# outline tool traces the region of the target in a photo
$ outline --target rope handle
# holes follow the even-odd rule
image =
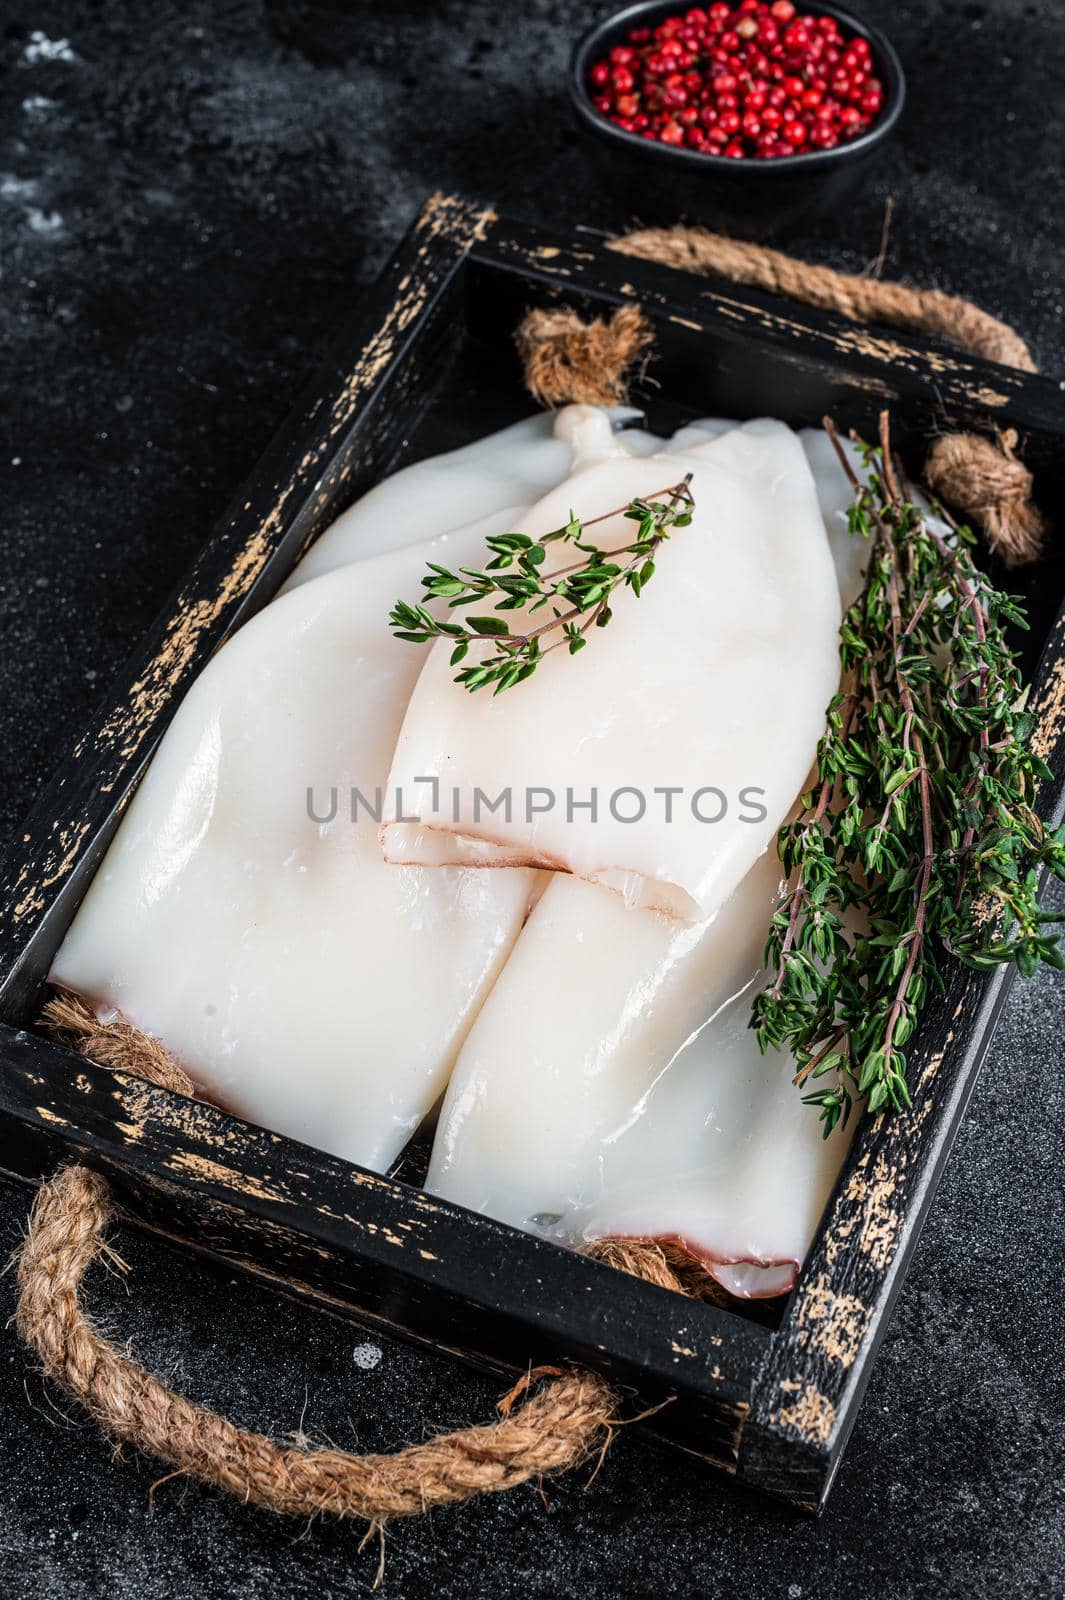
[[[1030,372],[1037,370],[1030,350],[1014,329],[962,297],[870,276],[844,273],[828,267],[804,262],[768,247],[695,228],[677,227],[641,230],[611,241],[610,249],[699,274],[710,274],[829,310],[855,322],[868,322],[943,335],[979,357]]]
[[[80,1402],[107,1435],[156,1456],[173,1470],[270,1510],[302,1517],[324,1512],[381,1526],[389,1520],[511,1488],[530,1479],[571,1469],[607,1447],[620,1422],[618,1397],[604,1378],[591,1371],[541,1366],[524,1375],[498,1402],[499,1419],[440,1435],[390,1454],[355,1455],[337,1449],[278,1444],[263,1434],[245,1429],[176,1393],[140,1365],[96,1326],[81,1304],[84,1278],[91,1265],[109,1250],[105,1239],[113,1211],[107,1181],[91,1169],[75,1165],[63,1168],[37,1193],[19,1259],[16,1327],[40,1360],[44,1374]],[[160,1043],[123,1021],[101,1024],[84,1000],[64,993],[48,1002],[41,1021],[51,1033],[95,1061],[182,1094],[192,1093],[191,1081]],[[671,1265],[669,1248],[626,1241],[595,1241],[587,1253],[677,1293],[707,1288],[698,1268]]]
[[[944,335],[972,354],[1029,372],[1037,370],[1030,350],[1013,328],[961,297],[805,263],[770,248],[695,228],[646,229],[610,241],[609,249],[694,273],[725,278],[832,311],[854,322],[871,322]],[[609,317],[583,322],[573,310],[529,310],[518,331],[517,342],[530,392],[543,404],[616,404],[625,398],[627,375],[653,344],[652,324],[636,306],[627,303]],[[1011,568],[1037,560],[1047,534],[1045,519],[1031,500],[1033,476],[1017,455],[1017,435],[1011,430],[990,437],[966,431],[936,438],[925,463],[924,477],[935,494],[982,527],[990,548]]]

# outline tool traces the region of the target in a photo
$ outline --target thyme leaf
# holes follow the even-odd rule
[[[1065,828],[1049,834],[1034,810],[1036,786],[1050,771],[1029,743],[1034,723],[1005,626],[1026,626],[1022,601],[997,591],[974,562],[972,530],[952,523],[948,539],[917,506],[892,451],[888,415],[883,413],[878,447],[860,444],[866,481],[854,473],[828,418],[824,423],[855,491],[849,530],[872,543],[864,590],[843,620],[840,638],[843,688],[832,702],[817,759],[817,788],[803,799],[800,817],[779,831],[778,854],[789,876],[763,954],[771,977],[754,1003],[751,1022],[762,1048],[789,1046],[806,1102],[818,1107],[826,1138],[863,1096],[873,1114],[911,1104],[905,1046],[932,989],[941,988],[944,951],[979,970],[1011,962],[1027,978],[1044,962],[1065,967],[1054,915],[1041,909],[1038,894],[1042,868],[1065,878]],[[852,909],[864,914],[857,932]]]
[[[453,641],[450,664],[461,667],[454,680],[472,692],[491,685],[496,695],[529,678],[547,653],[563,647],[573,656],[586,646],[591,628],[606,626],[612,619],[611,599],[619,589],[628,589],[637,598],[655,574],[655,555],[673,528],[689,526],[694,508],[690,473],[678,484],[584,523],[572,514],[565,525],[536,539],[522,532],[506,532],[486,540],[491,556],[482,569],[460,568],[457,572],[429,562],[420,603],[397,602],[388,619],[396,639],[419,644],[441,638]],[[639,524],[630,543],[606,551],[587,538],[587,529],[620,515]],[[581,553],[578,559],[545,577],[540,570],[547,558],[547,546],[565,542]],[[430,600],[445,600],[449,613],[474,605],[491,608],[461,620],[436,618],[427,606]],[[513,631],[504,613],[522,610],[529,618],[545,607],[549,613],[543,621],[522,632]],[[477,654],[469,665],[462,666],[473,643],[493,642],[495,654]]]

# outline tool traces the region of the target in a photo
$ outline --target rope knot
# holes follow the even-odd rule
[[[515,335],[527,388],[537,402],[550,407],[568,403],[611,406],[626,399],[626,374],[653,341],[652,329],[638,306],[627,304],[618,308],[609,319],[595,318],[585,323],[572,309],[532,309],[524,317]]]
[[[1014,453],[1017,441],[1016,434],[1011,430],[994,438],[972,433],[949,434],[938,439],[929,453],[925,470],[929,485],[943,500],[983,525],[990,543],[1009,567],[1017,567],[1038,558],[1047,529],[1041,513],[1030,501],[1033,483],[1031,472]]]

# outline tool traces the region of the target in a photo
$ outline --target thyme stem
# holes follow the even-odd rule
[[[655,572],[655,558],[670,529],[689,525],[694,508],[690,473],[680,483],[584,522],[571,515],[569,523],[537,539],[513,531],[486,540],[493,557],[483,569],[463,568],[457,573],[431,562],[423,584],[422,602],[414,606],[398,600],[388,619],[397,639],[420,644],[442,637],[452,642],[451,665],[461,665],[473,643],[492,644],[496,654],[481,656],[457,673],[455,681],[472,691],[492,684],[496,695],[530,677],[545,656],[564,645],[572,656],[585,646],[592,628],[606,626],[612,618],[611,597],[624,587],[638,597]],[[606,550],[586,541],[587,529],[621,515],[639,523],[638,537],[627,545]],[[445,599],[450,611],[481,601],[493,605],[493,613],[468,617],[466,622],[439,619],[427,608],[429,600]],[[568,541],[582,552],[582,559],[556,569],[547,579],[540,572],[549,544]],[[500,613],[522,609],[530,615],[549,605],[549,619],[522,632],[512,632]],[[545,647],[540,642],[552,635],[558,635]]]
[[[778,851],[789,876],[765,948],[770,980],[755,1001],[751,1022],[763,1047],[788,1045],[796,1059],[795,1081],[820,1110],[826,1136],[863,1096],[874,1113],[910,1103],[905,1046],[932,989],[941,986],[945,951],[979,970],[1011,962],[1027,977],[1043,962],[1065,966],[1053,916],[1038,906],[1039,875],[1045,868],[1065,878],[1065,829],[1049,837],[1033,809],[1036,785],[1049,771],[1028,743],[1034,724],[1005,628],[1027,625],[1018,600],[995,590],[973,561],[971,530],[948,521],[947,537],[919,505],[892,450],[887,413],[882,414],[875,448],[859,442],[865,477],[860,477],[828,418],[824,424],[855,495],[850,531],[871,544],[865,587],[841,626],[841,660],[847,689],[833,701],[818,755],[819,788],[804,798],[801,816],[779,832]]]

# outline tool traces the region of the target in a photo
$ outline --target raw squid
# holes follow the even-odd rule
[[[641,460],[610,460],[586,469],[544,498],[522,520],[523,531],[540,534],[567,522],[571,511],[586,519],[668,487],[691,471],[697,512],[691,526],[674,533],[643,596],[620,595],[613,620],[577,658],[560,650],[544,658],[534,677],[497,699],[455,685],[446,642],[431,651],[413,694],[393,763],[382,843],[389,861],[542,866],[558,868],[617,890],[630,905],[659,909],[694,923],[711,915],[764,851],[807,774],[838,677],[839,591],[811,474],[798,438],[781,423],[762,419],[708,437],[698,426],[664,452]],[[604,549],[625,542],[634,525],[619,516],[595,530]],[[554,544],[556,562],[572,560],[572,549]],[[511,814],[498,801],[510,791]]]
[[[297,572],[300,581],[242,629],[201,674],[180,708],[54,963],[52,978],[163,1040],[208,1096],[259,1122],[379,1171],[388,1165],[442,1091],[459,1044],[521,925],[535,874],[522,870],[497,873],[388,867],[381,859],[375,789],[382,785],[423,652],[392,640],[386,617],[398,594],[411,591],[428,560],[459,563],[480,559],[487,494],[468,458],[491,458],[492,495],[508,506],[586,461],[621,450],[605,414],[586,407],[559,413],[553,438],[541,418],[405,474],[404,526],[388,483],[347,514]],[[389,541],[408,540],[419,508],[426,526],[450,525],[470,499],[479,520],[473,526],[356,562],[355,533]],[[449,502],[440,485],[453,471],[462,490]],[[352,823],[352,788],[367,800]]]
[[[785,1053],[761,1054],[747,1023],[761,968],[761,949],[780,887],[778,862],[770,849],[709,921],[694,927],[654,912],[631,911],[602,887],[559,875],[550,879],[461,1052],[442,1111],[426,1186],[450,1199],[570,1245],[599,1236],[680,1241],[733,1294],[758,1298],[789,1290],[810,1243],[849,1140],[839,1132],[825,1142],[817,1117],[792,1084],[794,1061]],[[850,490],[828,442],[809,432],[802,437],[815,476],[844,606],[854,600],[868,548],[845,531]]]
[[[270,1127],[377,1170],[386,1167],[442,1090],[462,1036],[522,924],[532,873],[396,870],[381,862],[374,817],[364,810],[352,823],[352,788],[373,803],[418,666],[417,652],[395,644],[383,623],[398,586],[410,579],[411,554],[399,551],[333,572],[278,600],[247,625],[210,664],[186,697],[54,962],[53,980],[119,1012],[166,1044],[210,1097]]]
[[[679,1241],[733,1294],[760,1298],[790,1288],[818,1222],[847,1141],[823,1141],[816,1113],[800,1102],[790,1057],[760,1051],[748,1022],[764,939],[780,883],[776,864],[767,854],[707,926],[693,927],[657,912],[632,911],[603,887],[560,876],[551,879],[464,1045],[444,1103],[426,1186],[431,1192],[569,1245],[600,1236]]]
[[[585,463],[608,456],[643,451],[650,436],[635,427],[617,435],[640,415],[626,406],[607,411],[591,406],[569,406],[554,416],[540,413],[459,448],[404,467],[369,490],[322,534],[285,583],[283,593],[338,567],[463,527],[482,540],[517,524],[529,505]]]

